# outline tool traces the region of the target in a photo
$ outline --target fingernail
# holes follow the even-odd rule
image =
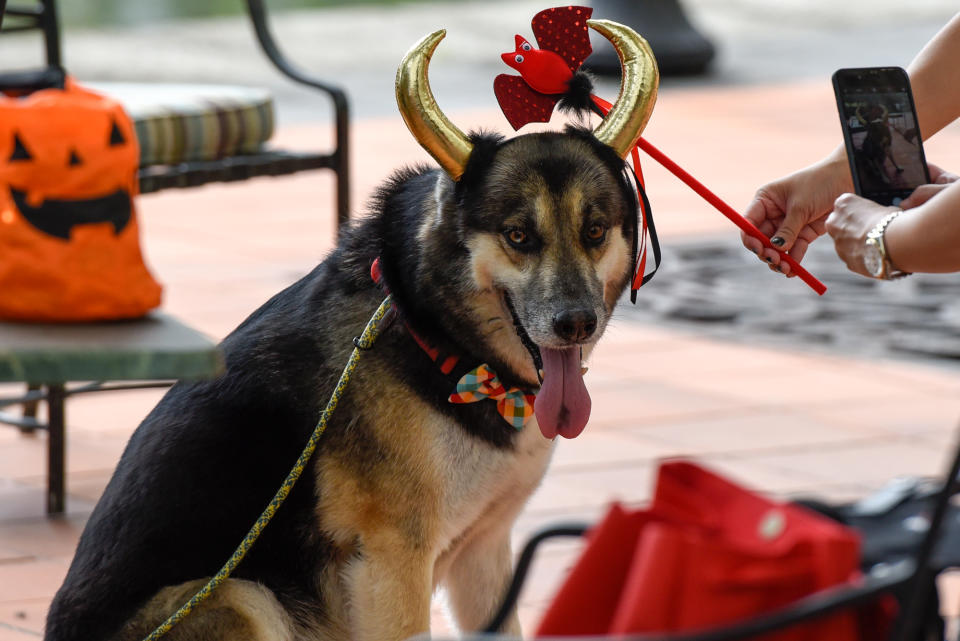
[[[782,237],[778,236],[774,236],[771,240],[772,244],[778,247],[785,245],[785,241]]]
[[[783,273],[783,271],[781,267],[780,266],[776,266],[776,271],[780,273]]]
[[[771,263],[772,263],[772,259],[769,257],[765,257],[766,262]]]

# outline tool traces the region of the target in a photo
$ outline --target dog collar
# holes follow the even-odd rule
[[[517,430],[521,430],[534,413],[535,394],[517,387],[505,387],[490,366],[484,362],[466,373],[456,381],[454,392],[448,397],[448,402],[455,404],[464,404],[488,400],[496,402],[498,412],[504,420]],[[450,376],[461,360],[459,355],[444,350],[432,344],[414,330],[404,317],[403,323],[408,333],[422,350],[438,367],[443,374]],[[385,294],[389,294],[389,289],[384,280],[379,256],[371,265],[371,278]],[[394,300],[392,309],[403,318]]]

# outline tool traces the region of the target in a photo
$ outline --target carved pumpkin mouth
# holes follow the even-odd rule
[[[113,226],[115,235],[119,235],[129,222],[131,215],[132,205],[129,193],[120,189],[104,197],[81,200],[68,200],[46,199],[39,207],[32,207],[27,203],[26,192],[10,187],[11,196],[17,208],[26,220],[35,228],[45,233],[69,241],[72,228],[76,225],[110,222]]]

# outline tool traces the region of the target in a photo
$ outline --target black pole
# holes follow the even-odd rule
[[[931,566],[931,560],[936,547],[939,542],[941,528],[957,484],[957,478],[960,473],[960,437],[958,437],[953,460],[945,477],[932,514],[926,535],[922,541],[917,553],[915,575],[905,592],[908,597],[898,619],[898,629],[894,637],[897,641],[915,641],[921,638],[931,590],[937,570]]]
[[[48,386],[47,402],[48,414],[48,478],[47,511],[48,515],[61,515],[65,510],[65,406],[66,392],[64,384],[52,384]]]
[[[60,42],[59,24],[55,0],[42,0],[43,12],[41,19],[41,23],[45,37],[45,45],[47,62],[48,66],[62,71],[62,64]]]

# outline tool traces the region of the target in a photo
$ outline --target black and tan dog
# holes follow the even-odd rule
[[[580,362],[601,335],[631,273],[636,204],[623,174],[623,157],[641,134],[655,96],[655,65],[643,40],[624,26],[598,21],[591,25],[612,40],[624,56],[625,80],[654,76],[651,92],[625,91],[597,131],[531,134],[507,140],[491,135],[464,136],[435,108],[426,79],[427,63],[443,32],[427,37],[409,53],[397,77],[401,111],[415,135],[444,168],[401,170],[379,191],[371,215],[345,232],[337,249],[310,274],[269,300],[222,342],[227,371],[214,381],[177,384],[136,430],[81,539],[70,571],[50,610],[45,637],[51,641],[139,640],[182,604],[223,564],[274,493],[307,440],[359,333],[389,288],[401,315],[363,357],[308,469],[231,579],[165,638],[214,640],[403,639],[429,629],[431,594],[445,586],[456,622],[464,631],[482,628],[500,601],[511,572],[510,528],[549,463],[554,435],[578,435],[590,412]],[[503,416],[492,399],[453,404],[448,397],[479,363],[494,372],[503,386],[537,393],[536,417]],[[370,266],[378,258],[383,282],[375,284]],[[507,632],[520,634],[515,613],[505,625]]]

